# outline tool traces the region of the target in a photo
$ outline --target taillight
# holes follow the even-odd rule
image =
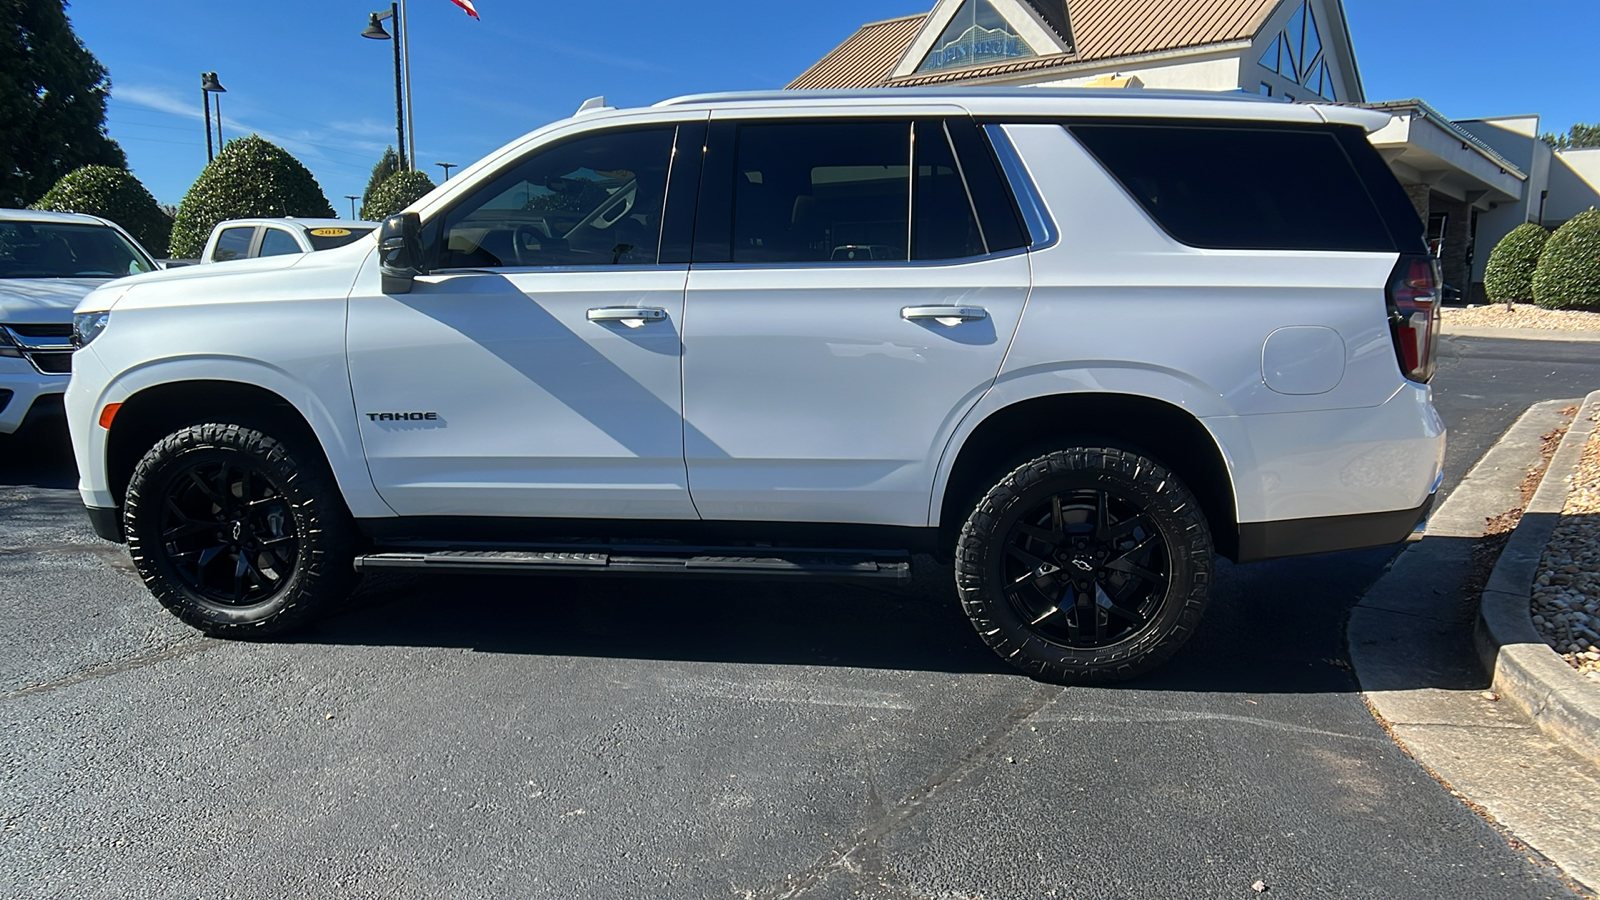
[[[1436,259],[1425,255],[1402,255],[1391,276],[1387,289],[1387,302],[1393,342],[1402,374],[1413,382],[1426,383],[1432,379],[1436,364],[1436,348],[1439,330],[1442,279]]]

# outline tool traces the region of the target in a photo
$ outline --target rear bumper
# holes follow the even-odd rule
[[[1415,541],[1423,536],[1441,479],[1436,478],[1434,487],[1423,504],[1415,509],[1376,513],[1239,524],[1239,563],[1270,559],[1385,546]]]

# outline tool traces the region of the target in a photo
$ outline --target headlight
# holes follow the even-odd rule
[[[74,346],[81,349],[93,341],[105,328],[109,322],[110,312],[106,311],[85,313],[75,313],[73,320],[73,329],[72,342]]]

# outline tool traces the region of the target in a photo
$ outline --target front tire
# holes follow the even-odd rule
[[[355,586],[353,525],[332,476],[320,457],[303,457],[261,431],[233,424],[203,424],[185,428],[162,439],[139,461],[127,489],[124,515],[130,554],[147,587],[168,610],[207,635],[235,638],[265,637],[302,625],[348,594]]]
[[[1213,566],[1213,542],[1196,497],[1171,471],[1148,458],[1126,450],[1104,447],[1064,449],[1036,458],[1004,476],[980,500],[963,527],[956,554],[956,582],[963,607],[983,640],[1012,665],[1043,680],[1068,683],[1110,682],[1134,677],[1166,661],[1190,637],[1208,602]]]

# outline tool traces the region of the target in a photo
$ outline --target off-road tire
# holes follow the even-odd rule
[[[955,577],[963,608],[984,641],[1008,663],[1038,678],[1056,683],[1095,683],[1130,679],[1166,661],[1192,635],[1208,601],[1213,572],[1213,545],[1207,521],[1195,496],[1169,469],[1137,453],[1113,447],[1086,447],[1057,450],[1033,459],[1005,475],[979,500],[962,528],[956,552]],[[1142,625],[1128,624],[1129,633],[1119,640],[1111,629],[1099,645],[1076,634],[1063,637],[1065,612],[1080,625],[1099,613],[1095,605],[1128,586],[1136,577],[1095,567],[1116,555],[1136,534],[1145,554],[1160,553],[1167,567],[1164,590],[1157,591],[1154,579],[1140,589],[1149,613]],[[1050,540],[1067,529],[1062,504],[1051,498],[1102,497],[1100,509],[1115,505],[1127,515],[1116,529],[1088,524],[1087,537],[1132,528],[1121,544],[1105,543],[1098,563],[1093,541],[1064,540],[1055,544],[1039,535],[1047,528],[1022,517],[1053,514]],[[1058,565],[1059,576],[1092,585],[1092,579],[1122,579],[1121,589],[1107,583],[1091,590],[1065,583],[1056,606],[1044,606],[1042,625],[1027,619],[1049,595],[1053,574],[1033,575]],[[1043,567],[1031,563],[1045,559],[1037,550],[1046,546],[1061,548]],[[1141,621],[1119,609],[1116,618],[1108,613],[1098,621]],[[1082,502],[1071,508],[1104,521],[1109,514],[1086,512]],[[1006,549],[1020,539],[1034,552]],[[1021,565],[1021,588],[1014,584]]]
[[[280,634],[306,623],[347,596],[359,579],[352,566],[356,548],[354,523],[325,461],[314,447],[308,454],[250,427],[221,423],[195,424],[160,439],[139,462],[127,487],[124,516],[130,554],[147,588],[181,620],[211,636],[248,639]],[[177,547],[166,535],[179,535],[185,541],[228,543],[229,524],[219,521],[213,529],[199,528],[200,518],[173,519],[176,514],[171,498],[176,494],[192,506],[195,500],[219,509],[218,493],[207,493],[207,477],[190,477],[220,467],[224,481],[231,468],[252,473],[241,487],[267,496],[258,503],[267,504],[279,534],[287,523],[294,533],[294,563],[275,582],[255,569],[240,564],[235,571],[245,571],[260,584],[255,593],[237,602],[217,598],[215,584],[227,577],[214,571],[216,559],[228,566],[228,550],[208,550],[211,553],[210,586],[195,564],[196,556],[173,559]],[[245,517],[247,527],[232,529],[232,537],[251,530],[253,503],[234,506]],[[266,551],[234,548],[234,563],[242,556],[258,564]],[[230,492],[230,506],[242,498]],[[175,528],[174,521],[198,523]],[[218,492],[217,482],[210,483],[209,491]]]

